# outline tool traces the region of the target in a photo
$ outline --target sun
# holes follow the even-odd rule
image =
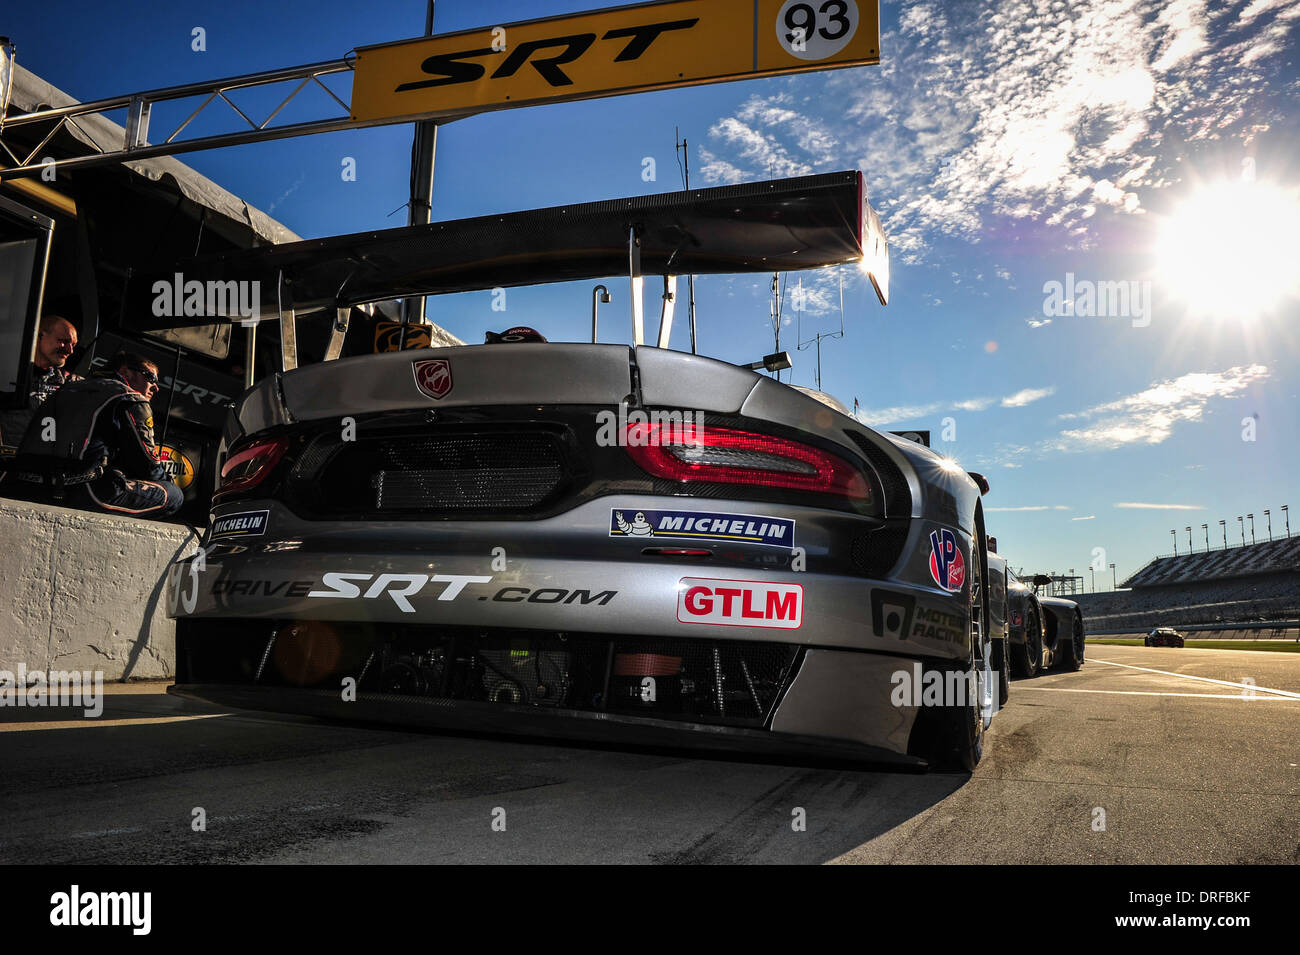
[[[1266,314],[1291,297],[1300,295],[1300,189],[1289,189],[1261,181],[1243,180],[1206,184],[1162,221],[1157,247],[1157,271],[1166,292],[1186,302],[1190,312],[1198,316],[1249,319]]]

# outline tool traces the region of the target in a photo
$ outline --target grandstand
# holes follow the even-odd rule
[[[1296,537],[1214,551],[1156,558],[1127,579],[1121,586],[1128,588],[1135,588],[1244,577],[1286,571],[1294,573],[1300,568],[1300,537]]]
[[[1186,627],[1190,626],[1225,627],[1238,624],[1262,631],[1259,636],[1272,636],[1271,630],[1284,631],[1286,622],[1300,618],[1300,538],[1291,538],[1213,551],[1155,558],[1121,584],[1124,589],[1111,592],[1073,595],[1085,613],[1089,631],[1144,632],[1156,626]]]

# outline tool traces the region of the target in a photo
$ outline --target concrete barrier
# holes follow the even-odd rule
[[[198,536],[187,527],[19,501],[0,500],[0,670],[17,671],[20,662],[31,670],[100,670],[106,680],[171,678],[175,670],[175,626],[165,615],[165,574],[173,559],[195,552]]]

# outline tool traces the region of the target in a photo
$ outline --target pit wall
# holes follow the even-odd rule
[[[56,506],[0,499],[0,669],[16,673],[20,663],[28,670],[102,670],[104,680],[170,679],[175,672],[175,625],[165,615],[165,578],[170,563],[197,550],[198,534],[184,526],[75,510]]]

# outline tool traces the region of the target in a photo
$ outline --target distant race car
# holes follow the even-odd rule
[[[219,486],[200,555],[173,567],[170,604],[177,623],[177,692],[233,705],[488,731],[837,755],[971,770],[979,760],[992,712],[990,624],[986,604],[986,541],[979,483],[924,445],[866,428],[835,401],[809,395],[743,367],[663,347],[530,341],[404,351],[328,361],[268,376],[237,400],[227,426]],[[608,276],[627,264],[629,232],[644,266],[698,274],[856,261],[879,222],[865,201],[860,173],[850,173],[607,202],[307,242],[177,267],[187,275],[280,276],[303,311],[343,295],[418,294],[550,280]],[[927,694],[935,684],[965,692]]]
[[[1185,648],[1185,639],[1183,634],[1173,628],[1157,628],[1151,630],[1144,639],[1144,646],[1151,647],[1170,647]]]

